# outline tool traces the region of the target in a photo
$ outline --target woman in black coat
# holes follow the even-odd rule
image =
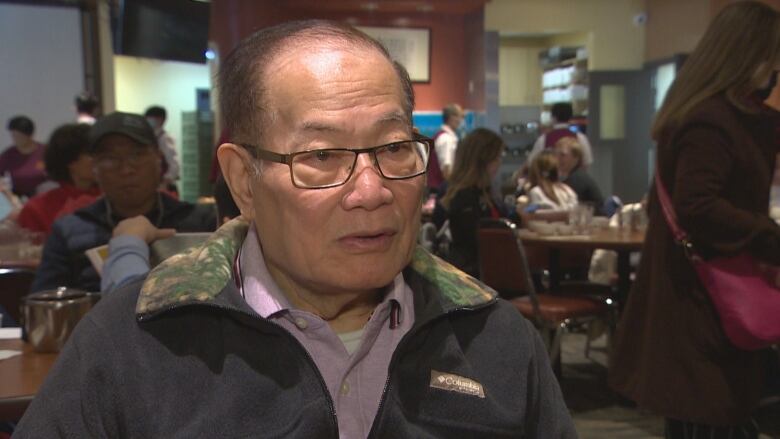
[[[478,128],[473,131],[462,140],[457,148],[453,170],[448,183],[447,190],[441,201],[442,206],[446,209],[452,237],[452,243],[449,258],[452,263],[462,270],[474,276],[478,276],[477,253],[477,229],[480,218],[500,218],[506,216],[502,202],[494,199],[491,194],[491,183],[498,170],[506,147],[502,139],[490,129]]]
[[[780,265],[780,228],[768,216],[769,191],[777,148],[775,129],[779,114],[762,104],[774,86],[780,63],[780,14],[770,7],[752,0],[730,4],[718,14],[679,73],[656,119],[652,134],[658,143],[658,175],[669,195],[680,224],[702,257],[729,257],[746,252],[765,264]],[[676,244],[661,210],[656,190],[651,190],[648,209],[650,221],[640,266],[616,333],[610,370],[611,386],[643,407],[667,418],[666,438],[713,438],[752,439],[759,437],[750,418],[766,385],[769,351],[743,351],[729,342],[711,300],[680,245]]]

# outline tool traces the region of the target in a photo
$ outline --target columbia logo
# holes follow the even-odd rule
[[[434,370],[431,370],[430,387],[448,391],[456,392],[479,397],[480,398],[485,398],[484,390],[481,384],[474,380],[450,373],[446,373]]]

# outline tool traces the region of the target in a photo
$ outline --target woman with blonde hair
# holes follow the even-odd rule
[[[455,161],[446,192],[441,201],[442,206],[446,209],[452,240],[449,258],[454,265],[472,275],[477,275],[477,228],[480,218],[500,218],[506,216],[505,209],[501,201],[495,200],[491,194],[491,184],[499,168],[502,156],[506,147],[502,139],[493,131],[483,128],[477,128],[465,137],[460,143],[456,151]]]
[[[560,181],[559,174],[559,164],[554,152],[543,152],[536,157],[532,162],[529,168],[529,173],[528,180],[530,189],[528,193],[529,202],[542,210],[548,210],[552,212],[567,212],[578,204],[578,199],[576,193],[568,186]]]
[[[705,258],[732,256],[746,252],[764,264],[780,265],[780,228],[768,216],[769,190],[777,147],[774,134],[779,114],[762,104],[774,87],[780,63],[780,13],[757,1],[739,1],[725,7],[713,20],[693,53],[689,56],[673,84],[655,120],[653,135],[658,144],[657,179],[669,194],[681,228],[688,234],[697,254]],[[648,210],[650,219],[641,263],[616,334],[610,368],[610,385],[640,406],[666,417],[666,438],[758,438],[757,428],[750,420],[765,387],[770,356],[769,350],[745,351],[731,344],[725,335],[715,308],[681,245],[677,244],[662,212],[655,186],[650,195]]]

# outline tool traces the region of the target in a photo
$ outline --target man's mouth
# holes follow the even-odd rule
[[[338,241],[345,249],[359,253],[366,252],[384,251],[389,248],[397,231],[389,229],[383,229],[372,231],[362,231],[343,236]]]

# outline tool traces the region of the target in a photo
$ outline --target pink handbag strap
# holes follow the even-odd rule
[[[692,254],[693,246],[689,239],[688,235],[680,226],[669,195],[660,177],[660,174],[656,165],[655,174],[655,184],[661,207],[667,223],[671,230],[675,240],[682,245],[685,250],[687,255],[691,258]]]

